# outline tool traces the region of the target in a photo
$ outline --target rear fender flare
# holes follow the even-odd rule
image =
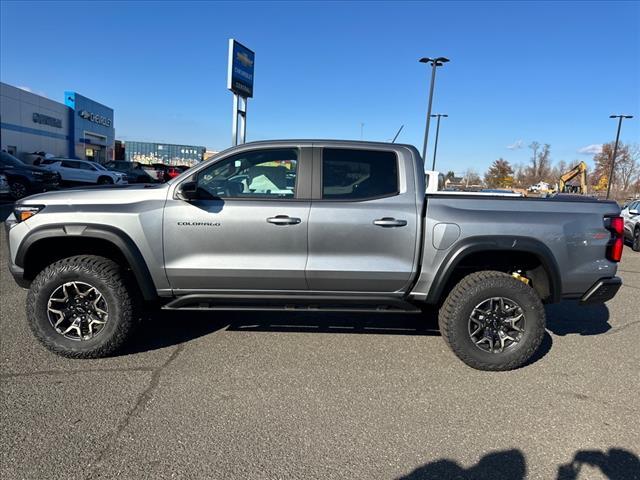
[[[480,252],[501,250],[507,252],[517,252],[533,254],[539,259],[549,278],[549,291],[550,295],[547,301],[552,304],[561,300],[561,279],[559,267],[551,250],[541,241],[529,237],[513,236],[478,236],[464,239],[457,243],[452,251],[448,253],[440,265],[434,278],[433,284],[429,291],[426,301],[428,303],[436,303],[440,300],[444,289],[456,268],[464,258],[471,254]]]

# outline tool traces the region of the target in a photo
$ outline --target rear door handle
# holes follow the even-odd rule
[[[296,217],[290,217],[286,215],[278,215],[274,217],[270,217],[266,219],[268,223],[271,223],[277,225],[293,225],[301,223],[301,219]]]
[[[390,217],[384,217],[373,221],[373,224],[378,226],[385,227],[402,227],[408,225],[406,220],[397,219]]]

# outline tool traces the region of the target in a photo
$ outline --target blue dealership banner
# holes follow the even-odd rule
[[[253,97],[254,67],[255,53],[238,42],[233,39],[229,39],[228,77],[227,88],[236,94],[246,98]]]

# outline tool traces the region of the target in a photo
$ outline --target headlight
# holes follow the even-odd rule
[[[13,211],[15,218],[18,223],[26,220],[30,218],[36,214],[45,207],[41,205],[30,205],[28,206],[16,206]]]
[[[41,171],[34,171],[36,170],[32,171],[32,174],[35,176],[42,176],[46,173]]]

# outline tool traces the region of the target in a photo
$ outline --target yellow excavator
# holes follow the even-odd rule
[[[580,163],[567,172],[562,175],[559,180],[558,192],[563,193],[576,193],[584,195],[587,194],[587,164],[582,160]],[[567,184],[577,176],[580,176],[580,185]]]

